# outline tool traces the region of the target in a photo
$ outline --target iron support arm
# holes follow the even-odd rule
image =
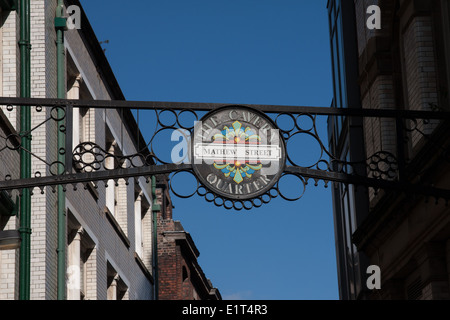
[[[103,100],[72,100],[60,99],[0,97],[0,105],[46,106],[63,106],[70,105],[74,107],[83,108],[118,109],[124,108],[127,109],[155,110],[180,110],[209,111],[232,104],[229,103],[206,103],[184,102],[133,101]],[[377,109],[332,108],[328,107],[298,106],[268,105],[245,104],[246,106],[251,107],[262,112],[282,114],[284,113],[297,114],[305,114],[331,116],[380,117],[392,118],[415,119],[443,119],[450,120],[450,111],[444,111],[397,110]]]

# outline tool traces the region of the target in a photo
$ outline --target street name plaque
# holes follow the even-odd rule
[[[206,188],[213,193],[232,200],[245,200],[255,198],[267,192],[276,184],[284,169],[286,157],[285,144],[275,123],[264,114],[254,109],[242,106],[231,106],[214,110],[203,117],[195,126],[191,146],[193,169],[198,178]]]

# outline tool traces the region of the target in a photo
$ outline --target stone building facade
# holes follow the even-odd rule
[[[119,180],[116,186],[111,180],[106,188],[104,183],[79,185],[76,191],[68,186],[65,194],[66,212],[66,299],[104,300],[109,299],[154,299],[152,217],[152,198],[150,186],[143,178],[132,178],[127,181]],[[65,1],[66,6],[75,5],[81,8],[82,28],[65,30],[65,46],[67,98],[86,100],[125,100],[121,90],[98,41],[78,1]],[[57,299],[57,216],[56,195],[49,186],[41,192],[36,187],[33,193],[31,207],[31,261],[30,298],[34,300]],[[129,155],[142,151],[137,142],[136,123],[130,111],[104,110],[90,108],[80,109],[74,108],[73,123],[73,143],[92,142],[116,155]],[[32,0],[31,5],[31,97],[36,98],[57,98],[56,34],[54,23],[57,1],[43,0]],[[19,16],[17,11],[3,9],[1,13],[0,44],[0,95],[6,97],[19,97]],[[57,153],[56,135],[57,131],[55,121],[48,121],[50,108],[32,108],[32,174],[49,175],[49,167],[43,160],[54,161]],[[18,299],[18,283],[19,249],[0,250],[0,299]],[[18,179],[18,151],[3,150],[0,154],[2,179],[7,174]],[[16,108],[8,110],[6,106],[1,109],[1,135],[5,136],[6,129],[16,134],[19,129],[19,114]],[[17,215],[12,217],[2,216],[0,230],[15,230],[19,228]]]
[[[450,2],[445,0],[430,1],[384,0],[372,1],[364,0],[346,1],[330,0],[328,5],[330,20],[336,16],[338,6],[348,16],[347,25],[340,22],[343,41],[338,43],[342,48],[343,68],[333,70],[334,75],[339,72],[344,76],[338,81],[334,80],[335,100],[343,91],[353,91],[352,96],[357,103],[343,106],[372,109],[422,110],[427,111],[450,110],[449,92],[450,86]],[[377,192],[370,188],[364,192],[357,194],[350,191],[349,210],[342,210],[342,192],[336,191],[334,199],[339,281],[341,299],[450,299],[450,223],[449,208],[446,201],[416,196],[402,192]],[[449,188],[450,165],[448,159],[450,140],[448,122],[433,120],[403,121],[406,140],[399,142],[397,138],[397,125],[395,119],[379,118],[366,118],[362,124],[364,140],[362,144],[357,142],[358,138],[348,132],[337,133],[331,119],[329,129],[331,145],[339,157],[338,139],[345,140],[363,147],[366,157],[379,150],[388,151],[400,159],[404,153],[406,161],[400,177],[403,181],[416,182],[445,189]],[[367,265],[378,265],[381,270],[381,290],[369,291],[366,286],[366,269]],[[371,5],[377,5],[381,10],[381,29],[370,30],[365,23],[369,17],[366,9]],[[353,205],[361,197],[367,203],[358,208]]]

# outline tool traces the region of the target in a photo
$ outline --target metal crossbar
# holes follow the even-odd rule
[[[6,191],[39,188],[44,192],[45,187],[63,186],[65,191],[71,184],[75,191],[78,184],[94,183],[95,188],[100,180],[106,185],[108,181],[136,177],[145,177],[148,182],[153,175],[176,175],[183,172],[191,174],[197,181],[197,189],[195,193],[220,206],[237,209],[257,207],[275,197],[280,196],[288,200],[297,200],[302,196],[291,198],[284,195],[278,183],[265,195],[248,201],[230,200],[211,193],[198,180],[191,164],[176,164],[164,162],[154,150],[153,145],[158,132],[167,129],[177,130],[181,128],[192,134],[194,127],[183,127],[178,118],[183,112],[190,112],[199,120],[198,112],[208,112],[231,105],[220,103],[162,102],[140,101],[76,100],[31,98],[14,98],[0,97],[0,106],[6,106],[6,111],[12,111],[15,106],[31,106],[40,111],[44,108],[52,108],[46,120],[33,128],[29,132],[11,133],[4,138],[4,144],[0,146],[0,153],[5,150],[24,150],[48,166],[49,176],[36,175],[32,179],[14,179],[6,173],[0,183],[0,191]],[[290,128],[279,128],[281,134],[289,147],[289,141],[300,135],[305,135],[316,141],[321,151],[319,159],[312,165],[306,167],[298,164],[292,151],[287,148],[287,162],[281,178],[288,175],[297,177],[304,192],[310,180],[316,185],[323,180],[325,187],[330,183],[351,184],[367,188],[391,190],[441,199],[450,200],[450,190],[435,187],[433,183],[416,182],[405,174],[407,162],[403,148],[404,143],[412,132],[427,139],[434,152],[445,161],[450,162],[450,146],[440,144],[422,130],[423,124],[434,120],[444,124],[450,119],[450,112],[433,108],[429,111],[415,110],[395,110],[365,109],[267,105],[245,105],[273,117],[277,126],[279,117],[285,116],[295,124]],[[99,145],[91,142],[84,142],[77,146],[72,146],[72,108],[131,110],[153,110],[156,114],[157,129],[149,143],[132,155],[119,155],[110,154]],[[395,155],[382,149],[360,161],[352,162],[335,157],[321,140],[316,127],[316,120],[318,116],[357,118],[361,126],[365,119],[392,118],[396,128],[394,134],[398,147]],[[64,132],[66,136],[65,150],[58,150],[65,153],[65,164],[39,157],[30,150],[25,150],[19,139],[30,134],[47,121],[65,122]],[[162,112],[171,111],[176,118],[175,124],[165,126],[159,118]],[[308,119],[312,123],[311,128],[304,129],[297,123],[300,117]],[[119,165],[113,168],[106,168],[106,158],[112,158]],[[64,108],[64,119],[57,118],[55,112]],[[140,165],[134,165],[134,158],[140,159]],[[130,164],[126,169],[120,166],[124,163]],[[176,194],[172,187],[169,182],[169,187]],[[58,169],[63,165],[63,170]]]
[[[175,110],[210,111],[222,107],[242,104],[222,103],[171,102],[151,101],[129,101],[107,100],[71,100],[59,99],[0,97],[0,105],[31,106],[43,106],[56,107],[69,105],[73,107],[84,108],[117,109],[142,110]],[[266,113],[279,114],[305,114],[331,116],[379,117],[411,119],[441,119],[450,120],[450,111],[444,111],[403,110],[377,109],[336,108],[328,107],[302,106],[272,105],[249,104],[244,105]]]

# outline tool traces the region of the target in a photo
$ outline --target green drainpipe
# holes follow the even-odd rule
[[[154,284],[154,299],[158,301],[159,292],[158,265],[158,261],[157,256],[158,258],[157,247],[157,213],[161,210],[161,206],[158,203],[156,197],[156,179],[153,175],[151,179],[152,192],[152,196],[153,202],[152,206],[153,228],[153,250]]]
[[[64,300],[66,297],[66,221],[65,198],[65,192],[60,184],[57,188],[58,231],[57,238],[57,296],[58,300]],[[66,18],[64,18],[64,9],[63,0],[58,0],[57,4],[55,22],[55,26],[57,38],[56,42],[57,46],[57,97],[60,99],[66,99],[65,76],[65,59],[64,36],[64,31],[66,27]],[[65,169],[65,134],[63,130],[64,120],[57,122],[57,144],[58,160],[59,164],[58,169],[58,174],[63,174]],[[64,111],[61,106],[58,110],[58,119],[64,119]]]
[[[20,225],[19,230],[21,237],[19,273],[19,300],[30,300],[30,277],[31,217],[31,194],[29,189],[24,188],[20,200]],[[20,0],[19,15],[20,13],[20,39],[19,43],[20,53],[20,97],[27,98],[31,97],[31,88],[30,53],[31,49],[30,36],[30,0]],[[20,179],[31,178],[31,154],[26,150],[31,151],[31,112],[29,106],[20,106],[20,120],[21,142],[22,148],[20,151]]]

